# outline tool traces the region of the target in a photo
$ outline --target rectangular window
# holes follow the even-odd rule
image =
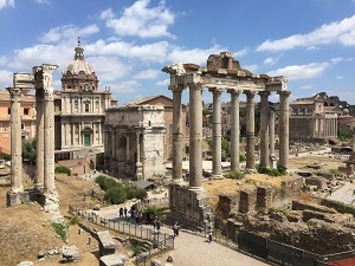
[[[11,115],[11,108],[8,108],[8,115]]]
[[[29,108],[24,108],[24,115],[29,115]]]
[[[25,123],[21,123],[21,129],[24,130],[25,128]]]

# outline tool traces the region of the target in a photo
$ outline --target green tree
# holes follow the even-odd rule
[[[113,204],[120,204],[125,202],[127,198],[127,196],[123,188],[124,187],[116,186],[112,186],[114,187],[110,187],[105,193],[104,196],[104,200],[109,202]]]
[[[24,140],[22,146],[22,154],[23,160],[31,163],[34,164],[36,163],[36,143],[35,139],[30,139],[32,140]]]

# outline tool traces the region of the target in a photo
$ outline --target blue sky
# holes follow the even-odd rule
[[[292,99],[309,96],[324,91],[331,95],[337,95],[351,104],[355,104],[355,0],[222,0],[218,1],[178,0],[74,0],[0,0],[0,89],[12,84],[12,72],[31,72],[32,66],[44,63],[51,63],[59,65],[59,69],[55,75],[55,88],[60,89],[61,72],[73,58],[78,36],[80,36],[86,60],[91,63],[98,75],[100,88],[109,86],[120,105],[138,98],[161,94],[171,97],[171,92],[167,89],[168,75],[160,70],[166,65],[177,63],[193,63],[205,66],[208,54],[232,51],[243,67],[255,73],[266,73],[272,75],[286,75],[289,79],[289,88],[292,92]],[[207,91],[204,95],[204,101],[211,102],[212,96]],[[229,95],[224,92],[223,101],[229,101]],[[274,96],[270,100],[278,101],[278,97]]]

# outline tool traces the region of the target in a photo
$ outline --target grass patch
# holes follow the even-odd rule
[[[64,224],[60,223],[52,223],[52,225],[57,235],[59,235],[60,238],[65,242],[66,242],[68,235],[67,237],[68,230],[68,226]]]

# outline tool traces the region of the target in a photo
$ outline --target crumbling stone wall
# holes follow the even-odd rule
[[[256,207],[257,199],[257,195],[256,190],[241,190],[240,193],[240,199],[239,208],[239,212],[244,213],[248,213],[252,211],[255,211]]]

